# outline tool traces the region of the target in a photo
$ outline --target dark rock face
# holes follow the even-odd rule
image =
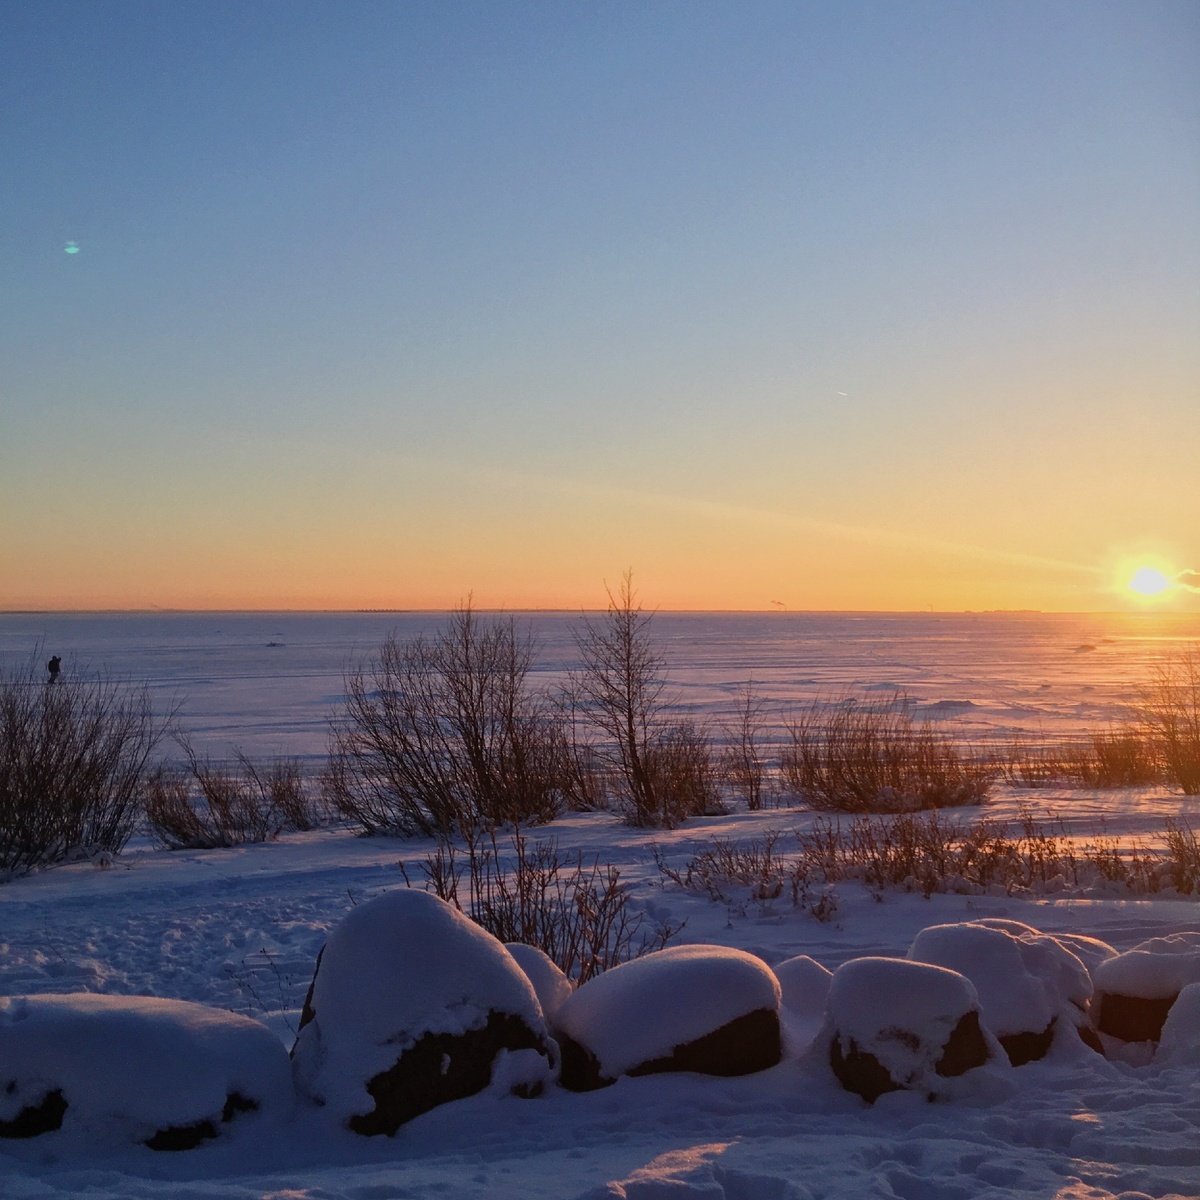
[[[729,1022],[712,1032],[690,1042],[675,1047],[671,1054],[644,1062],[626,1070],[624,1074],[637,1077],[660,1073],[689,1072],[728,1077],[754,1073],[775,1066],[782,1058],[782,1043],[778,1013],[773,1010],[760,1009]],[[591,1051],[567,1035],[559,1034],[562,1053],[561,1084],[570,1090],[586,1091],[610,1085],[616,1081],[603,1075],[598,1061]]]
[[[322,946],[318,954],[314,967],[313,977],[310,981],[303,1004],[297,1032],[303,1029],[315,1019],[315,1013],[312,1003],[316,979],[321,967],[321,963],[325,952],[325,946]],[[295,1044],[293,1044],[292,1053],[294,1057]]]
[[[60,1129],[68,1106],[61,1090],[57,1089],[47,1093],[38,1104],[25,1106],[11,1120],[0,1120],[0,1138],[25,1139],[34,1137]]]
[[[369,1136],[394,1134],[402,1124],[442,1104],[476,1094],[490,1085],[495,1057],[503,1050],[534,1050],[553,1062],[552,1046],[532,1030],[520,1016],[492,1011],[483,1027],[459,1035],[426,1033],[401,1054],[393,1066],[373,1077],[365,1087],[376,1103],[372,1112],[351,1117],[348,1126],[356,1133]],[[528,1099],[541,1090],[537,1088],[517,1087],[514,1093]]]
[[[151,1150],[169,1152],[186,1151],[218,1136],[217,1125],[211,1120],[207,1119],[182,1126],[169,1126],[159,1130],[143,1143]],[[221,1123],[228,1124],[240,1113],[256,1111],[259,1106],[255,1101],[234,1092],[228,1095],[220,1118]]]
[[[1057,1022],[1056,1017],[1040,1032],[1023,1031],[1018,1033],[998,1036],[998,1040],[1005,1051],[1012,1066],[1016,1067],[1044,1058],[1052,1045]]]
[[[834,1073],[845,1089],[860,1095],[871,1104],[881,1095],[911,1086],[910,1081],[896,1080],[874,1054],[861,1048],[853,1038],[847,1038],[844,1047],[841,1036],[835,1035],[831,1044],[830,1061]],[[951,1032],[934,1066],[936,1074],[943,1077],[956,1077],[987,1062],[989,1055],[977,1012],[969,1011],[960,1019]],[[921,1039],[914,1033],[897,1030],[895,1036],[915,1051],[921,1049]]]
[[[1166,1018],[1177,996],[1152,999],[1123,995],[1119,993],[1100,993],[1092,1005],[1096,1028],[1101,1032],[1126,1042],[1159,1041]]]

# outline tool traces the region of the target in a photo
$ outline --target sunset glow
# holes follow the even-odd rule
[[[1162,564],[1200,564],[1200,388],[1199,20],[1189,4],[954,5],[853,0],[836,4],[322,4],[62,3],[25,5],[0,42],[1,77],[28,120],[0,126],[6,180],[0,246],[0,609],[179,608],[446,608],[471,592],[481,606],[580,608],[632,566],[649,601],[669,609],[914,610],[1200,610],[1200,587]]]

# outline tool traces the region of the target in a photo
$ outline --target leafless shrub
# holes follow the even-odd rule
[[[511,841],[511,862],[507,862],[494,832],[466,839],[466,862],[453,842],[446,840],[419,866],[425,878],[425,888],[454,905],[503,942],[520,942],[540,948],[569,976],[581,983],[624,961],[661,948],[679,930],[666,924],[645,931],[643,915],[630,911],[628,886],[621,882],[619,868],[595,859],[588,863],[581,852],[565,857],[553,840],[532,842],[519,830],[514,830]],[[406,882],[413,884],[402,862]]]
[[[618,805],[632,825],[673,827],[693,814],[713,811],[719,799],[709,739],[693,722],[672,718],[666,694],[665,662],[650,634],[652,614],[645,612],[633,588],[631,572],[626,572],[616,596],[609,590],[607,614],[595,622],[585,618],[575,637],[582,664],[570,681],[575,704],[599,735],[593,751],[607,768]]]
[[[152,834],[168,849],[210,849],[271,840],[284,830],[307,830],[319,825],[319,807],[309,794],[299,761],[280,757],[262,770],[241,752],[233,763],[217,762],[198,756],[188,738],[179,736],[187,770],[160,768],[151,774],[144,789],[143,808]]]
[[[1142,724],[1156,747],[1169,780],[1182,788],[1186,795],[1200,795],[1200,646],[1190,642],[1185,649],[1169,656],[1156,666],[1151,684],[1142,695],[1139,707]]]
[[[1163,780],[1163,771],[1154,742],[1140,727],[1127,725],[1113,727],[1081,739],[1037,740],[1024,736],[1014,739],[997,763],[1006,781],[1016,786],[1031,788],[1055,785],[1077,785],[1099,789],[1143,786]]]
[[[766,761],[763,752],[763,702],[756,692],[752,680],[739,689],[734,720],[724,728],[727,743],[722,759],[724,777],[736,797],[744,802],[749,811],[762,810],[767,783]]]
[[[33,868],[99,852],[116,853],[124,847],[137,823],[141,790],[150,758],[164,733],[167,719],[155,719],[147,689],[80,674],[71,663],[58,679],[47,683],[39,668],[40,654],[35,652],[24,666],[0,676],[0,880]]]
[[[546,696],[531,693],[526,683],[535,650],[530,640],[519,636],[512,618],[481,621],[468,602],[452,613],[445,628],[431,639],[420,637],[404,643],[389,635],[375,661],[347,673],[345,716],[333,725],[325,786],[334,808],[368,832],[449,836],[456,830],[550,820],[563,808],[569,750],[561,722]]]
[[[927,724],[915,725],[902,695],[876,707],[851,697],[831,705],[814,703],[788,724],[790,740],[781,758],[781,775],[785,786],[813,809],[847,812],[901,812],[981,803],[990,787],[995,770],[986,760],[967,757],[949,737]]]
[[[1187,823],[1167,821],[1165,854],[1136,841],[1123,846],[1103,830],[1083,842],[1067,836],[1057,818],[1037,819],[1030,811],[1021,812],[1016,831],[988,818],[964,823],[936,811],[876,817],[858,816],[845,825],[835,818],[818,818],[811,829],[797,834],[797,854],[789,856],[778,849],[778,835],[743,845],[716,840],[695,854],[682,868],[671,866],[661,849],[655,852],[655,862],[664,879],[724,903],[736,903],[738,889],[750,889],[748,898],[757,899],[789,884],[794,905],[814,911],[829,902],[830,888],[844,880],[858,880],[880,897],[886,890],[899,888],[929,896],[939,892],[1051,895],[1068,888],[1115,886],[1134,895],[1154,894],[1171,885],[1181,894],[1200,893],[1200,843]]]

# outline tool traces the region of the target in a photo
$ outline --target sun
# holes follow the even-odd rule
[[[1130,590],[1144,596],[1156,596],[1166,591],[1171,585],[1171,580],[1166,574],[1155,568],[1147,566],[1142,566],[1136,570],[1127,585]]]

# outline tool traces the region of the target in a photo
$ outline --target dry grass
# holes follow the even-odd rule
[[[1151,683],[1142,694],[1139,709],[1143,727],[1155,746],[1168,778],[1188,795],[1200,795],[1200,648],[1194,642],[1182,650],[1167,657],[1156,667]]]
[[[877,706],[852,697],[833,704],[812,704],[788,724],[789,742],[782,755],[780,769],[783,785],[807,806],[820,810],[853,813],[903,812],[982,803],[996,772],[990,761],[969,757],[948,735],[929,724],[914,724],[903,695]]]

